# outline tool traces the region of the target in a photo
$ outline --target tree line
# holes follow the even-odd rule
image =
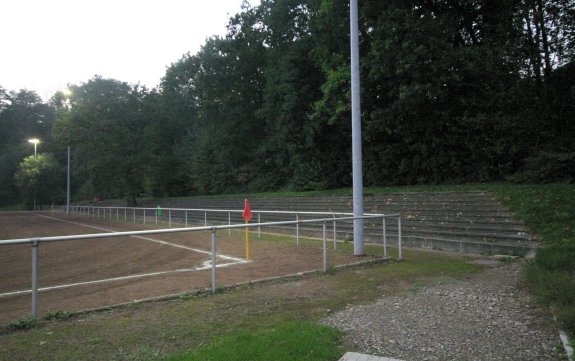
[[[64,201],[66,147],[71,146],[73,157],[73,195],[75,199],[125,197],[128,205],[135,205],[138,195],[169,196],[290,189],[297,191],[351,186],[351,156],[349,10],[347,2],[332,0],[264,0],[256,7],[245,2],[240,13],[230,17],[225,37],[210,37],[196,54],[186,54],[169,66],[159,86],[153,89],[99,76],[71,86],[69,94],[58,92],[46,103],[30,90],[8,91],[0,87],[0,205],[31,200],[31,194],[43,203]],[[400,184],[454,183],[510,180],[520,182],[574,181],[575,166],[575,0],[361,0],[359,12],[364,183],[369,186]],[[32,158],[27,138],[40,137],[42,157]]]

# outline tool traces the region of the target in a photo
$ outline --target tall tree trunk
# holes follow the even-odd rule
[[[526,25],[528,45],[527,51],[533,71],[533,75],[538,83],[541,83],[541,64],[539,55],[539,51],[537,47],[537,43],[534,37],[531,20],[530,13],[530,7],[526,4],[524,11],[524,18]]]
[[[537,4],[537,16],[535,20],[539,24],[540,32],[541,44],[543,48],[545,67],[543,70],[544,72],[544,78],[545,80],[549,79],[551,72],[551,63],[550,54],[549,43],[547,35],[547,30],[545,24],[545,15],[544,8],[542,0],[536,0]]]

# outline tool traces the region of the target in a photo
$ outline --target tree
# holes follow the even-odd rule
[[[184,93],[194,110],[190,131],[182,142],[187,146],[180,147],[180,155],[193,188],[202,193],[217,193],[247,190],[252,182],[257,176],[256,165],[258,161],[256,154],[257,146],[263,138],[263,125],[255,114],[261,105],[263,73],[263,63],[265,59],[265,49],[260,34],[254,29],[259,20],[257,12],[253,8],[245,7],[243,12],[230,20],[227,37],[223,38],[215,37],[208,40],[199,53],[193,56],[186,56],[168,70],[171,79],[177,77],[181,86],[174,88]]]
[[[21,160],[25,155],[31,153],[31,148],[28,139],[33,138],[39,138],[42,142],[40,146],[43,151],[50,151],[52,146],[51,137],[51,128],[55,113],[51,107],[43,103],[40,97],[34,92],[23,90],[18,92],[8,91],[0,86],[0,204],[4,205],[19,203],[19,193],[14,183],[14,176]]]
[[[298,189],[325,187],[325,176],[316,156],[315,142],[316,130],[310,118],[314,103],[321,95],[319,90],[324,79],[318,66],[310,55],[315,45],[310,21],[315,13],[309,1],[289,0],[280,1],[263,1],[258,10],[265,15],[262,19],[261,32],[267,47],[266,56],[266,63],[263,69],[264,77],[263,102],[256,114],[262,120],[264,128],[264,138],[258,146],[259,150],[258,158],[262,160],[259,165],[259,180],[257,189],[275,189],[288,187]]]
[[[18,188],[25,203],[29,208],[36,208],[37,205],[60,202],[64,197],[64,179],[63,174],[55,158],[50,153],[41,153],[36,156],[32,155],[24,158],[20,164],[17,171],[14,176],[15,183]]]
[[[146,144],[145,132],[147,119],[143,113],[142,103],[147,93],[145,89],[112,79],[94,77],[84,84],[71,86],[70,107],[68,112],[61,112],[55,126],[55,134],[61,143],[68,142],[74,151],[76,159],[74,170],[79,178],[83,180],[80,190],[86,198],[125,196],[127,206],[136,206],[136,196],[141,192],[147,163],[150,157]]]

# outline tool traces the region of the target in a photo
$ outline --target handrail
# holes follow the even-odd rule
[[[80,208],[109,209],[144,210],[155,211],[159,209],[163,211],[179,211],[202,212],[227,213],[242,213],[244,210],[232,209],[224,209],[202,208],[188,208],[166,207],[136,207],[114,206],[79,205],[74,205],[69,208]],[[252,209],[252,213],[275,214],[285,214],[316,215],[353,215],[353,212],[339,212],[335,211],[331,212],[315,211],[296,211],[274,210],[256,210]],[[377,213],[364,213],[364,216],[379,216],[384,215]],[[65,206],[61,206],[59,207],[65,208]]]

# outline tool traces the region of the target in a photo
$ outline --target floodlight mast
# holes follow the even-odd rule
[[[351,62],[351,84],[352,136],[352,157],[353,179],[353,209],[354,217],[359,217],[363,216],[363,190],[362,167],[362,150],[361,127],[360,88],[359,51],[358,16],[358,0],[350,0],[350,40]],[[354,255],[359,256],[364,255],[363,245],[364,243],[364,219],[354,219]]]

